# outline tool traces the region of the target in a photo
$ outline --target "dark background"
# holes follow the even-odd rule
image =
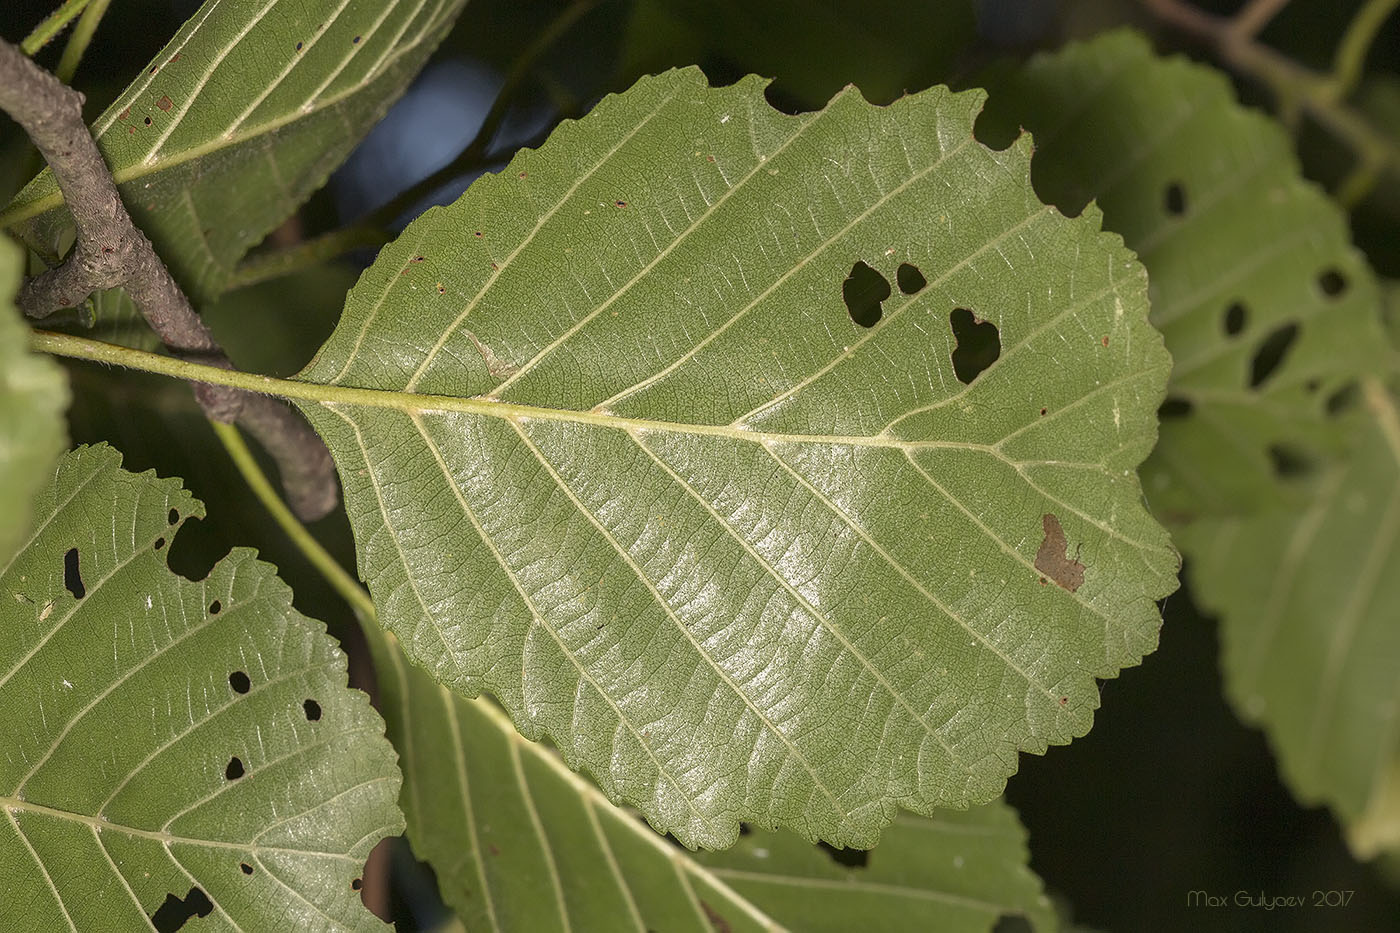
[[[1102,688],[1103,704],[1090,735],[1041,757],[1025,756],[1006,793],[1029,831],[1033,867],[1078,923],[1105,930],[1400,930],[1400,868],[1356,864],[1327,811],[1300,808],[1280,783],[1265,738],[1240,724],[1221,697],[1215,623],[1193,607],[1189,584],[1167,601],[1159,651]],[[486,163],[444,182],[433,199],[450,200],[495,157],[537,140],[561,117],[581,115],[602,93],[624,89],[643,73],[696,62],[717,85],[754,71],[775,78],[768,99],[788,111],[817,108],[849,82],[877,104],[936,83],[973,86],[987,70],[1116,24],[1131,22],[1153,33],[1161,50],[1197,51],[1162,31],[1131,0],[962,0],[958,2],[763,0],[600,0],[530,68]],[[568,4],[543,0],[471,0],[461,22],[407,96],[300,216],[289,235],[298,237],[353,220],[447,163],[470,141],[513,62]],[[111,376],[89,367],[71,369],[77,398],[70,422],[74,442],[108,440],[125,453],[127,467],[180,476],[209,506],[210,518],[183,532],[171,558],[178,569],[197,577],[233,544],[256,546],[294,587],[299,609],[328,621],[355,655],[356,637],[346,609],[257,509],[247,507],[241,480],[222,460],[199,459],[213,439],[183,388],[155,379]],[[241,367],[294,372],[327,334],[365,255],[232,296],[206,311]],[[124,0],[110,10],[76,79],[94,118],[199,5],[188,0]],[[1308,66],[1325,68],[1357,2],[1296,0],[1264,31],[1262,39]],[[1353,234],[1381,273],[1400,276],[1400,193],[1393,186],[1374,193],[1353,215]],[[1400,124],[1400,23],[1397,13],[1373,47],[1362,104]],[[429,873],[400,845],[394,853],[392,907],[405,930],[440,918]],[[1338,909],[1187,908],[1189,890],[1233,897],[1302,895],[1310,905],[1313,891],[1354,890],[1350,906]],[[1350,156],[1315,127],[1303,126],[1298,145],[1308,176],[1333,186],[1350,167]],[[0,116],[0,199],[19,188],[32,164],[15,125]],[[0,35],[17,42],[55,5],[13,0],[0,5]],[[348,527],[342,513],[318,523],[315,529],[353,567]],[[1262,91],[1237,82],[1243,100],[1268,107]],[[1239,4],[1217,0],[1199,5],[1228,14]],[[52,68],[61,39],[39,57]]]

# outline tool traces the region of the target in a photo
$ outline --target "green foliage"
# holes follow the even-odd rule
[[[365,578],[384,623],[437,679],[468,696],[491,690],[528,735],[548,734],[566,758],[688,845],[729,846],[741,820],[786,824],[839,845],[873,845],[898,802],[917,811],[987,802],[999,794],[1019,748],[1040,751],[1088,731],[1099,678],[1137,661],[1155,642],[1158,600],[1174,589],[1177,560],[1163,532],[1143,511],[1134,468],[1150,448],[1168,361],[1146,320],[1143,274],[1091,214],[1070,222],[1030,195],[1027,144],[993,153],[971,137],[980,95],[933,90],[879,110],[847,92],[818,113],[788,118],[766,106],[758,80],[712,90],[695,69],[645,80],[476,185],[452,207],[428,212],[382,253],[353,291],[337,329],[299,381],[363,389],[301,404],[336,456]],[[856,323],[841,301],[842,282],[857,261],[906,284],[869,327]],[[1001,355],[966,386],[956,373],[958,309],[996,325]],[[1079,578],[1047,586],[1046,529],[1054,521],[1060,561],[1079,554]]]
[[[435,868],[443,896],[470,929],[604,929],[628,927],[681,931],[794,929],[816,931],[937,929],[990,930],[1001,915],[1024,916],[1038,929],[1055,928],[1037,878],[1027,870],[1024,834],[1011,810],[999,802],[967,811],[942,811],[936,819],[900,815],[885,832],[867,867],[846,868],[790,833],[754,830],[728,852],[690,854],[658,836],[636,815],[610,804],[594,785],[568,769],[548,747],[524,740],[499,709],[485,699],[465,700],[435,682],[423,669],[409,665],[392,635],[372,640],[389,735],[402,753],[405,784],[402,800],[414,849]]]
[[[1279,94],[1282,121],[1242,106],[1221,69],[1157,54],[1140,32],[1111,31],[983,72],[989,91],[941,87],[988,60],[997,4],[860,4],[817,13],[798,3],[573,1],[554,23],[525,21],[542,3],[481,12],[510,39],[481,60],[508,63],[502,136],[531,121],[530,80],[568,120],[395,237],[367,221],[236,269],[268,231],[325,228],[324,204],[298,211],[409,84],[459,16],[466,0],[208,0],[98,118],[93,129],[126,203],[243,373],[164,358],[129,298],[115,289],[41,325],[90,339],[33,345],[74,356],[280,395],[297,403],[333,453],[347,509],[309,532],[295,523],[228,428],[211,433],[179,382],[58,366],[30,355],[12,309],[25,258],[0,242],[0,927],[143,930],[188,911],[218,929],[379,929],[358,890],[374,842],[403,828],[457,922],[471,930],[990,930],[1007,916],[1041,931],[1058,927],[1015,811],[999,798],[1022,759],[1088,733],[1106,681],[1150,654],[1184,552],[1195,604],[1218,615],[1224,692],[1242,721],[1260,727],[1295,798],[1328,807],[1358,859],[1400,853],[1400,381],[1400,285],[1379,280],[1347,228],[1400,216],[1400,156],[1383,126],[1394,75],[1367,75],[1355,110],[1342,109],[1354,83],[1257,56],[1242,30],[1215,50]],[[0,228],[31,246],[28,272],[60,260],[75,232],[47,170],[0,212]],[[1302,111],[1356,149],[1356,165],[1333,196],[1303,177]],[[613,34],[621,69],[595,81],[548,58],[548,43],[580,21],[579,37]],[[361,622],[385,720],[347,682],[345,656],[310,615]],[[390,240],[344,298],[355,269],[322,261],[331,250]],[[0,138],[0,191],[16,191],[27,152]],[[1338,75],[1365,57],[1365,23],[1349,32]],[[487,134],[466,149],[463,175],[498,157]],[[329,555],[354,551],[367,594]],[[1115,5],[1065,15],[1067,33]],[[497,41],[466,28],[446,48]],[[874,849],[864,861],[810,844]]]
[[[363,694],[346,690],[345,658],[319,624],[291,610],[289,589],[249,549],[237,549],[197,583],[170,572],[165,561],[183,524],[204,510],[176,481],[122,471],[117,452],[99,446],[69,452],[35,502],[36,528],[23,550],[0,571],[0,722],[0,809],[0,873],[6,878],[6,924],[39,929],[137,929],[172,896],[194,907],[202,896],[213,906],[204,924],[217,929],[375,929],[381,926],[363,907],[355,886],[373,843],[403,826],[395,804],[400,778],[380,720]]]
[[[94,124],[94,134],[130,212],[185,289],[199,302],[222,292],[236,262],[315,191],[407,86],[456,17],[467,0],[343,0],[334,10],[291,0],[208,0]],[[46,171],[20,192],[0,217],[0,225],[19,231],[31,246],[50,257],[63,254],[72,239],[72,227],[51,173]]]
[[[22,271],[23,252],[9,241],[0,240],[0,560],[9,560],[28,528],[31,512],[30,504],[66,442],[59,418],[68,401],[68,390],[60,370],[52,361],[31,355],[24,346],[25,330],[17,318],[13,300]]]

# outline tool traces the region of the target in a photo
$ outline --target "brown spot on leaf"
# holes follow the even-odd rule
[[[1063,588],[1074,593],[1084,581],[1085,566],[1076,560],[1070,559],[1067,552],[1068,543],[1062,527],[1058,519],[1054,514],[1047,513],[1041,518],[1045,537],[1038,550],[1034,565],[1036,569]]]
[[[169,111],[173,105],[173,102],[169,96],[164,96],[156,102],[156,106],[163,111]]]
[[[176,62],[181,58],[182,54],[177,52],[169,59],[168,64],[172,64]]]
[[[130,114],[130,108],[128,107],[122,111],[119,115],[119,120],[125,121],[129,118]]]
[[[1103,347],[1109,347],[1109,336],[1104,336],[1101,341]]]

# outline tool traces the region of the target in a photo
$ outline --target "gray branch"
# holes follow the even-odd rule
[[[38,319],[64,308],[77,306],[96,290],[122,286],[167,348],[178,358],[229,369],[234,367],[142,232],[135,227],[82,116],[83,96],[28,59],[18,48],[0,38],[0,107],[24,128],[49,165],[75,223],[78,240],[65,262],[28,280],[21,289],[18,303],[27,316]],[[320,518],[334,508],[338,496],[333,465],[322,441],[292,410],[276,399],[225,387],[193,382],[195,397],[210,419],[238,423],[262,444],[277,462],[288,501],[302,519]]]

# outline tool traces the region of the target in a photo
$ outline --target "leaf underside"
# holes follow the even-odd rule
[[[1376,277],[1349,241],[1344,213],[1300,173],[1291,142],[1277,123],[1238,105],[1224,78],[1212,69],[1154,56],[1144,39],[1121,32],[1033,61],[1016,87],[1020,100],[1003,115],[1037,131],[1037,188],[1063,206],[1096,196],[1108,224],[1139,252],[1153,282],[1153,316],[1176,360],[1169,395],[1192,406],[1164,420],[1160,445],[1143,470],[1153,509],[1176,524],[1176,539],[1188,557],[1194,596],[1219,618],[1225,692],[1242,719],[1265,729],[1285,780],[1303,804],[1331,806],[1358,856],[1400,847],[1400,632],[1394,623],[1400,567],[1400,423],[1395,394],[1370,373],[1394,367],[1394,345],[1383,331]],[[1292,324],[1297,334],[1259,386],[1250,385],[1272,335]]]
[[[170,544],[187,518],[203,516],[203,506],[175,481],[122,471],[118,453],[104,446],[69,452],[36,504],[37,525],[26,547],[0,573],[0,809],[1,923],[5,929],[146,930],[157,913],[188,908],[202,915],[200,930],[383,930],[361,901],[356,882],[375,841],[402,830],[396,803],[400,779],[381,721],[361,692],[347,690],[345,659],[320,625],[291,609],[289,589],[247,549],[235,550],[198,583],[183,579],[165,566]]]
[[[292,0],[208,0],[94,125],[93,132],[137,226],[148,235],[180,284],[199,302],[221,292],[238,260],[318,188],[407,86],[453,22],[467,0],[342,0],[309,4]],[[23,189],[0,216],[0,227],[14,228],[35,248],[52,259],[61,254],[72,240],[72,224],[51,173],[47,170]]]
[[[465,700],[435,682],[423,669],[409,665],[392,636],[372,637],[380,702],[404,772],[403,805],[414,852],[432,865],[443,896],[469,930],[623,929],[681,931],[768,930],[778,923],[796,930],[990,930],[1001,915],[1025,916],[1039,929],[1053,929],[1053,916],[1038,879],[1028,870],[1024,831],[1011,810],[999,802],[965,812],[941,811],[935,820],[903,815],[888,829],[866,868],[848,869],[788,832],[751,831],[732,850],[699,859],[658,836],[634,813],[611,805],[594,785],[568,770],[552,749],[523,739],[503,712],[487,699]]]
[[[1108,228],[1122,235],[1150,273],[1153,324],[1161,330],[1174,360],[1159,444],[1143,468],[1143,484],[1156,514],[1173,524],[1298,500],[1308,467],[1342,446],[1335,415],[1354,399],[1357,377],[1385,369],[1395,357],[1379,325],[1377,284],[1363,256],[1351,245],[1346,216],[1317,186],[1303,178],[1289,138],[1277,121],[1239,105],[1224,74],[1181,58],[1159,59],[1139,34],[1120,30],[1033,60],[1012,81],[992,94],[986,126],[1024,126],[1036,136],[1035,185],[1042,198],[1072,213],[1094,199]]]
[[[688,845],[731,845],[741,820],[790,825],[807,837],[869,847],[900,805],[921,812],[986,802],[998,796],[1020,750],[1041,751],[1089,730],[1097,684],[1155,646],[1158,599],[1175,587],[1176,553],[1143,508],[1134,469],[1151,447],[1169,361],[1147,320],[1144,272],[1091,212],[1071,221],[1036,200],[1028,184],[1029,138],[994,153],[971,137],[982,95],[935,89],[878,109],[848,90],[821,112],[787,117],[766,105],[758,78],[712,90],[695,69],[645,79],[476,184],[450,208],[430,210],[383,252],[352,292],[338,328],[299,379],[326,386],[325,401],[301,405],[337,458],[365,578],[381,616],[413,660],[460,694],[495,693],[526,736],[550,735],[568,761]],[[843,283],[862,262],[889,287],[877,319],[862,327],[843,302]],[[965,383],[954,364],[970,359],[954,327],[995,332],[997,358]],[[1037,569],[1051,514],[1066,538],[1058,566],[1083,565],[1082,583]]]

